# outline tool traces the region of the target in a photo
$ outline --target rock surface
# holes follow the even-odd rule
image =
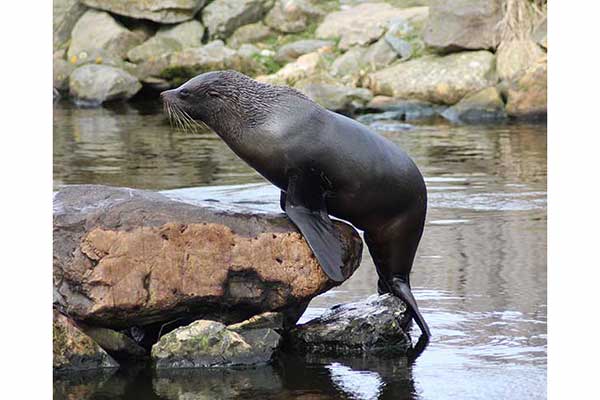
[[[328,14],[316,30],[316,36],[321,39],[340,39],[339,48],[345,50],[356,45],[367,45],[379,39],[385,32],[389,23],[396,18],[403,18],[410,21],[416,19],[424,19],[427,17],[428,7],[419,7],[404,9],[398,9],[386,3],[364,3],[348,9]]]
[[[121,58],[125,58],[128,51],[132,48],[142,43],[144,39],[143,35],[139,33],[134,33],[115,20],[111,15],[105,12],[93,10],[88,10],[77,22],[72,31],[70,44],[67,55],[69,59],[85,57],[87,52],[96,49],[100,49],[117,56]]]
[[[54,200],[54,271],[55,305],[73,318],[91,325],[120,329],[136,326],[159,325],[182,318],[194,320],[200,318],[229,323],[239,322],[266,311],[284,312],[288,324],[294,324],[312,298],[336,285],[323,272],[307,244],[291,222],[283,215],[260,215],[227,212],[206,206],[193,205],[172,200],[158,193],[130,189],[89,185],[66,186],[56,193]],[[356,231],[346,224],[337,223],[346,247],[345,273],[350,276],[360,263],[362,243]]]
[[[81,0],[81,2],[91,7],[108,11],[112,13],[135,18],[146,19],[157,22],[164,23],[175,23],[185,21],[193,18],[196,13],[207,3],[207,0]]]
[[[93,340],[79,329],[74,322],[69,319],[55,310],[53,312],[53,368],[58,372],[64,372],[88,370],[102,368],[114,368],[118,367],[117,362],[113,359]]]
[[[227,41],[228,45],[234,48],[238,48],[244,44],[249,44],[261,41],[270,37],[274,34],[269,27],[265,25],[261,22],[256,22],[258,23],[249,24],[242,26],[235,31]]]
[[[423,57],[394,65],[371,74],[366,77],[366,87],[370,88],[373,93],[400,98],[421,100],[439,104],[453,105],[468,94],[496,84],[495,60],[493,54],[487,51],[477,51],[453,54],[441,57],[432,55]]]
[[[324,16],[324,12],[320,9],[306,0],[277,0],[274,5],[265,18],[265,23],[273,29],[283,33],[296,33],[304,31],[310,23],[316,22]]]
[[[97,106],[106,101],[119,100],[124,100],[133,96],[141,89],[141,85],[137,78],[123,70],[112,66],[104,65],[88,64],[74,70],[70,75],[69,80],[69,90],[71,97],[73,97],[78,104],[89,106]]]
[[[233,325],[227,326],[219,322],[207,320],[197,320],[189,325],[178,328],[162,337],[152,348],[152,357],[157,368],[187,368],[210,367],[222,367],[246,365],[257,365],[269,363],[273,354],[279,345],[282,337],[274,330],[281,327],[282,318],[275,318],[269,312],[265,318],[261,315],[253,317],[253,320]],[[280,323],[274,325],[274,321]]]
[[[517,40],[505,41],[500,44],[496,52],[497,68],[498,77],[502,80],[512,81],[518,78],[528,69],[533,66],[541,59],[546,58],[546,54],[532,39]]]
[[[260,21],[271,8],[274,4],[274,0],[215,0],[206,6],[202,13],[202,19],[209,32],[211,38],[224,39],[231,35],[236,29],[242,26]]]
[[[428,46],[447,52],[465,49],[473,50],[486,49],[493,49],[498,45],[499,39],[497,27],[502,17],[502,0],[431,0],[429,17],[424,34],[424,40]]]
[[[155,57],[193,47],[200,47],[202,44],[202,38],[204,34],[204,26],[198,21],[192,20],[170,27],[164,27],[159,29],[155,35],[140,45],[135,47],[128,51],[127,56],[132,62],[140,62]]]
[[[366,106],[367,109],[384,112],[380,114],[366,114],[357,118],[362,121],[366,117],[372,121],[379,119],[413,120],[430,118],[442,113],[447,107],[422,101],[414,100],[407,100],[384,96],[375,96]]]
[[[281,46],[276,53],[275,60],[282,63],[290,62],[295,60],[302,55],[317,51],[323,48],[332,48],[336,45],[333,41],[309,39],[292,42]]]
[[[547,114],[547,59],[542,59],[526,71],[522,76],[509,86],[506,110],[509,116],[517,118],[534,119],[545,119]]]
[[[301,81],[294,86],[301,91],[314,101],[327,109],[335,111],[352,113],[355,109],[363,108],[371,100],[372,96],[371,92],[367,89],[322,82],[311,82],[309,81],[305,83]]]
[[[445,110],[441,115],[445,118],[452,122],[463,123],[471,123],[494,122],[506,119],[507,117],[502,99],[496,87],[489,87],[467,96],[453,106]]]
[[[78,19],[83,15],[87,8],[77,0],[53,0],[53,49],[65,48],[71,36],[71,32]]]
[[[334,306],[323,315],[306,323],[296,327],[289,332],[290,343],[293,348],[302,352],[330,354],[354,354],[358,353],[373,354],[406,354],[412,347],[410,338],[407,332],[410,317],[404,302],[389,294],[380,296],[375,294],[362,301]]]
[[[149,353],[132,339],[123,333],[110,329],[82,324],[79,325],[83,332],[95,341],[101,348],[107,352],[117,360],[128,359],[142,359],[148,357]]]

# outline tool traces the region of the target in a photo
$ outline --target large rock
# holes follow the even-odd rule
[[[452,122],[463,123],[473,123],[494,122],[505,119],[507,117],[502,99],[496,87],[489,87],[467,96],[453,106],[445,110],[441,115]]]
[[[403,18],[409,21],[414,20],[421,20],[427,17],[428,7],[419,7],[404,9],[398,9],[386,3],[364,3],[348,9],[328,14],[316,30],[316,37],[323,39],[340,39],[338,46],[344,50],[356,45],[365,45],[373,42],[377,40],[385,33],[388,26],[391,21],[396,18]]]
[[[211,38],[217,38],[224,39],[231,35],[238,27],[260,21],[271,8],[274,4],[274,0],[214,0],[202,11],[202,19],[209,32]]]
[[[144,38],[142,34],[133,32],[129,30],[117,21],[109,14],[105,12],[93,10],[88,10],[77,22],[73,28],[71,42],[67,54],[69,59],[85,57],[91,50],[100,49],[117,56],[121,58],[125,58],[128,51],[143,42]],[[85,56],[81,56],[83,52]]]
[[[526,71],[522,76],[509,86],[506,110],[509,116],[517,118],[536,119],[545,119],[547,114],[547,61],[545,58],[540,60]]]
[[[89,185],[65,186],[54,196],[54,274],[55,304],[71,317],[91,325],[120,329],[136,326],[160,325],[180,319],[209,319],[227,324],[242,321],[254,315],[273,310],[284,312],[288,323],[293,324],[312,298],[337,285],[325,275],[305,241],[285,215],[237,213],[174,201],[159,193],[130,189]],[[346,224],[337,222],[346,250],[344,271],[349,277],[360,263],[362,243],[356,231]]]
[[[297,33],[306,30],[309,24],[317,21],[325,15],[324,11],[312,4],[306,0],[277,0],[274,6],[265,17],[265,23],[273,29],[283,33]]]
[[[341,85],[333,83],[321,82],[313,82],[309,80],[306,82],[299,82],[294,86],[301,91],[314,101],[324,107],[330,110],[343,112],[352,113],[357,109],[363,108],[371,100],[372,96],[371,92],[367,89]]]
[[[465,49],[475,50],[480,49],[494,49],[499,43],[498,25],[503,16],[501,0],[431,0],[430,13],[424,35],[424,40],[428,46],[447,52]]]
[[[160,28],[155,35],[140,45],[135,47],[128,51],[127,56],[132,62],[141,62],[152,58],[156,58],[166,54],[179,51],[187,48],[198,47],[202,46],[202,40],[204,33],[204,27],[198,20],[192,20],[173,26]]]
[[[331,65],[330,72],[333,76],[341,78],[348,77],[351,81],[361,74],[362,70],[364,55],[367,50],[368,49],[364,47],[357,46],[352,48],[334,60]]]
[[[393,63],[398,58],[398,54],[386,39],[382,38],[370,46],[364,54],[361,63],[364,70],[369,72],[376,71]]]
[[[324,73],[326,67],[326,63],[322,56],[319,52],[313,52],[301,56],[294,62],[286,64],[285,66],[275,73],[267,76],[260,76],[255,79],[272,84],[293,86],[298,82],[305,79],[318,76]]]
[[[69,80],[69,89],[70,95],[74,98],[77,103],[88,106],[97,106],[106,101],[117,100],[125,100],[131,98],[141,89],[141,85],[136,77],[121,69],[112,66],[104,65],[88,64],[74,70],[70,75]]]
[[[196,13],[206,4],[207,0],[81,0],[81,2],[91,7],[108,11],[117,14],[140,19],[145,19],[163,23],[175,23],[185,21],[193,18]]]
[[[546,53],[532,39],[523,39],[521,40],[511,40],[502,42],[498,47],[496,53],[497,67],[497,71],[499,79],[508,81],[512,81],[518,78],[527,70],[533,66],[541,59],[546,57]]]
[[[257,43],[270,37],[274,34],[269,27],[265,25],[261,22],[245,25],[237,29],[230,37],[227,42],[230,46],[234,48],[238,48],[244,44]]]
[[[374,295],[362,301],[334,306],[322,316],[296,327],[289,332],[289,337],[292,347],[302,352],[344,355],[361,353],[368,354],[405,354],[412,348],[411,339],[407,332],[410,321],[410,316],[404,303],[396,297],[389,294],[380,296]]]
[[[93,340],[79,329],[74,322],[54,309],[53,314],[53,367],[56,371],[62,372],[88,370],[102,368],[114,368],[118,367],[117,362],[113,359]]]
[[[71,32],[77,21],[83,14],[88,9],[77,0],[53,0],[53,49],[55,50],[66,47],[71,36]]]
[[[365,85],[374,93],[398,98],[422,100],[434,103],[453,105],[468,94],[496,84],[497,80],[494,55],[487,51],[457,53],[445,56],[427,56],[397,64],[368,75],[365,80]]]
[[[292,62],[302,55],[317,51],[323,48],[332,48],[336,45],[333,41],[310,39],[303,40],[300,40],[286,44],[280,47],[276,53],[275,60],[282,63]]]
[[[107,352],[117,360],[128,359],[144,359],[149,355],[147,351],[136,343],[133,339],[123,333],[111,329],[81,324],[79,326],[83,332],[95,341],[101,348]]]
[[[186,326],[178,328],[162,337],[152,348],[152,357],[157,368],[187,368],[210,367],[224,367],[244,365],[257,365],[269,363],[273,353],[279,346],[281,339],[280,335],[275,329],[281,328],[281,318],[278,326],[272,324],[273,320],[270,315],[265,318],[260,316],[253,317],[254,321],[227,326],[219,322],[208,320],[198,320]],[[267,324],[261,324],[260,319],[267,319]]]

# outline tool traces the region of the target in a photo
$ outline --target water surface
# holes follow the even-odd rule
[[[142,367],[123,369],[110,374],[64,378],[55,381],[56,399],[77,392],[77,398],[219,399],[223,398],[306,399],[546,399],[547,308],[546,275],[546,125],[455,126],[438,121],[419,124],[415,129],[394,131],[387,126],[380,132],[410,153],[425,176],[430,198],[426,227],[410,278],[421,309],[434,335],[429,347],[412,367],[402,360],[389,360],[366,356],[361,358],[285,357],[267,368],[191,371],[157,373]],[[100,109],[80,109],[59,102],[54,109],[54,185],[90,183],[159,190],[183,201],[219,203],[225,207],[242,207],[261,212],[278,212],[278,191],[238,158],[212,133],[193,135],[171,130],[157,103],[122,104]],[[309,320],[335,304],[362,299],[376,292],[376,272],[366,248],[361,268],[342,285],[314,299],[301,321]]]

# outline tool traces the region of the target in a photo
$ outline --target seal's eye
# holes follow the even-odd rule
[[[184,88],[180,90],[179,93],[181,97],[186,97],[190,95],[190,91],[188,89]]]

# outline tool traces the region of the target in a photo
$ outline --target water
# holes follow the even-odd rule
[[[361,358],[286,357],[271,366],[244,370],[213,370],[158,373],[137,366],[107,374],[55,380],[56,398],[66,398],[65,392],[76,398],[171,399],[220,399],[225,398],[300,399],[546,399],[547,324],[546,257],[546,125],[454,126],[438,121],[409,130],[380,132],[405,149],[416,161],[427,180],[430,202],[425,232],[415,262],[411,279],[416,297],[434,336],[429,347],[412,367],[401,360],[389,360],[366,356]],[[124,186],[165,191],[168,195],[188,202],[219,201],[225,207],[243,207],[260,212],[278,211],[278,191],[236,157],[214,134],[190,135],[171,131],[157,104],[122,105],[99,109],[77,109],[62,103],[55,105],[54,130],[54,185],[89,183]],[[309,320],[335,304],[362,299],[376,292],[376,275],[370,255],[365,251],[360,269],[344,284],[314,299],[301,321]]]

